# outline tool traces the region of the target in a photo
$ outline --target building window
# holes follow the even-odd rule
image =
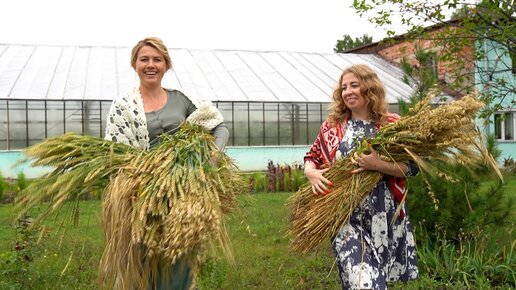
[[[438,78],[438,66],[437,55],[433,52],[429,52],[429,53],[423,64],[428,70],[432,72],[434,77],[437,78]]]
[[[498,140],[515,140],[515,132],[516,112],[505,112],[503,113],[496,113],[494,116],[494,124],[495,138]]]

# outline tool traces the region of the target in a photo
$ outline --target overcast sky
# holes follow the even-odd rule
[[[155,1],[115,0],[6,0],[0,2],[0,43],[30,44],[132,46],[139,40],[147,36],[156,36],[162,38],[168,47],[200,49],[234,49],[321,52],[332,52],[336,42],[346,33],[354,37],[359,37],[366,33],[372,36],[374,41],[379,41],[386,35],[384,30],[376,28],[365,19],[361,19],[350,6],[352,0],[159,0]]]

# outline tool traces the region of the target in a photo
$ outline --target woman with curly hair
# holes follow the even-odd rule
[[[415,175],[420,171],[414,163],[386,161],[380,158],[372,147],[367,154],[354,154],[351,158],[359,165],[352,173],[368,170],[380,171],[385,176],[354,210],[349,222],[343,226],[332,240],[332,249],[335,254],[343,289],[386,289],[388,282],[413,280],[418,277],[417,259],[411,222],[408,217],[403,198],[405,192],[404,181],[406,177]],[[385,98],[385,89],[377,75],[369,66],[360,64],[351,66],[342,72],[338,84],[333,93],[333,100],[328,118],[321,126],[318,136],[304,158],[306,176],[311,184],[314,195],[339,194],[331,191],[332,183],[324,175],[336,160],[351,153],[364,137],[373,137],[381,126],[399,119],[399,115],[388,112],[388,104]],[[397,215],[396,210],[401,204],[401,211]]]

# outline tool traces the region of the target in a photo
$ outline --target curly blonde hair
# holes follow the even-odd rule
[[[148,37],[144,39],[139,41],[132,49],[131,54],[131,65],[134,69],[135,68],[139,50],[143,47],[145,46],[149,46],[154,48],[158,50],[163,56],[166,64],[166,68],[167,70],[172,68],[172,63],[168,50],[166,46],[160,38],[154,37]]]
[[[366,102],[369,112],[369,119],[383,126],[387,121],[388,104],[385,98],[385,89],[377,74],[368,66],[363,64],[356,64],[347,68],[342,72],[337,85],[333,92],[333,101],[330,107],[330,112],[328,118],[330,125],[335,126],[338,124],[351,117],[351,110],[346,105],[342,97],[342,80],[344,75],[350,73],[360,80],[360,91]]]

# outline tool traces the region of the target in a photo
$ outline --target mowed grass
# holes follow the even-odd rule
[[[253,195],[251,200],[243,199],[241,203],[242,210],[241,215],[234,215],[229,224],[229,229],[235,256],[235,264],[231,265],[226,261],[220,258],[209,258],[201,274],[199,283],[200,289],[340,289],[336,265],[329,250],[305,255],[300,255],[288,252],[289,239],[285,236],[288,226],[289,209],[285,204],[291,193],[263,193]]]
[[[265,193],[253,195],[249,198],[241,199],[241,212],[230,217],[228,227],[232,241],[235,264],[230,264],[220,255],[209,256],[201,270],[198,282],[199,289],[340,289],[336,266],[329,250],[307,255],[299,255],[289,252],[288,247],[289,242],[286,236],[289,210],[285,204],[287,199],[293,193]],[[28,249],[33,259],[28,268],[22,271],[24,278],[5,275],[5,270],[10,266],[5,264],[5,260],[14,253],[12,249],[16,238],[16,230],[12,227],[13,205],[0,205],[0,261],[4,264],[0,265],[0,289],[98,289],[97,276],[97,267],[103,251],[103,239],[101,223],[101,201],[83,201],[80,205],[80,218],[77,228],[69,228],[64,231],[60,225],[63,220],[68,220],[70,208],[62,208],[58,216],[47,221],[44,237],[39,245],[31,244]]]
[[[289,241],[286,235],[288,226],[289,210],[286,203],[292,193],[259,193],[246,198],[240,198],[240,212],[231,216],[228,221],[228,230],[233,244],[234,264],[230,264],[220,255],[208,256],[201,270],[198,281],[198,289],[341,289],[336,266],[328,244],[326,248],[318,252],[305,255],[294,254],[288,250]],[[12,263],[8,264],[18,252],[12,249],[17,237],[17,231],[12,227],[13,204],[0,205],[0,289],[98,289],[97,274],[98,265],[103,249],[103,237],[101,223],[101,201],[83,201],[80,205],[80,217],[77,228],[69,228],[64,232],[60,225],[63,220],[69,220],[70,207],[61,209],[57,218],[49,218],[40,244],[30,243],[27,252],[33,260],[29,263],[16,267]],[[432,277],[432,273],[425,273],[420,260],[420,269],[422,273],[420,279],[409,283],[398,283],[389,286],[393,289],[468,289],[464,282]],[[438,261],[462,261],[465,267],[473,267],[475,263],[481,263],[486,259],[477,259],[482,253],[473,252],[470,256],[462,252],[445,257],[437,256],[438,250],[430,250],[425,257],[435,255]],[[493,236],[496,240],[509,237],[508,253],[514,249],[514,243],[507,229],[500,229],[501,237]],[[516,191],[516,179],[509,179],[504,187],[509,196],[513,196]],[[515,289],[511,282],[508,286],[497,289]],[[512,268],[513,262],[504,262]],[[445,271],[450,269],[442,266],[440,270]],[[418,248],[423,253],[426,248]],[[483,285],[488,282],[482,282],[477,285]],[[481,289],[490,289],[487,285]],[[486,183],[486,188],[492,184]]]
[[[70,220],[69,216],[71,203],[62,208],[57,214],[49,218],[45,223],[44,229],[35,233],[29,239],[21,237],[21,232],[13,229],[13,220],[14,216],[13,205],[0,205],[0,262],[0,272],[3,276],[0,280],[0,289],[98,289],[97,276],[97,266],[103,250],[103,241],[100,216],[101,212],[99,201],[83,201],[80,207],[80,218],[78,222],[78,227],[63,227],[63,221]],[[25,249],[18,251],[13,250],[17,240]],[[19,255],[27,255],[32,261],[28,263]],[[29,241],[25,246],[22,241]]]

